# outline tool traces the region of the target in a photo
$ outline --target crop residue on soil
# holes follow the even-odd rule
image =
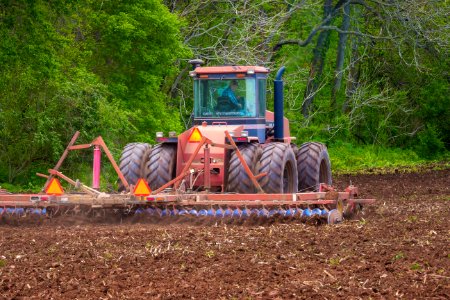
[[[86,223],[82,220],[66,223],[45,223],[35,227],[30,224],[22,226],[0,225],[0,298],[58,298],[77,299],[119,298],[166,299],[171,298],[212,299],[361,298],[447,299],[450,294],[450,223],[448,219],[450,215],[450,169],[416,174],[368,175],[341,176],[334,181],[340,189],[350,182],[359,187],[362,197],[376,197],[377,204],[366,209],[358,220],[349,220],[335,226],[277,222],[244,226],[237,224],[195,224],[191,222],[168,224],[137,223],[133,224]]]

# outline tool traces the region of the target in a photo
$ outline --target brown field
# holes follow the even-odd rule
[[[11,299],[129,299],[288,299],[292,298],[309,299],[378,299],[382,298],[425,299],[450,299],[450,169],[445,170],[381,175],[340,176],[334,183],[341,189],[350,182],[359,187],[362,198],[374,197],[379,201],[374,205],[366,208],[358,218],[335,225],[314,225],[295,222],[279,222],[243,224],[200,224],[191,221],[174,224],[152,222],[123,224],[83,222],[79,219],[69,222],[47,221],[35,226],[28,223],[17,225],[0,224],[0,299]]]

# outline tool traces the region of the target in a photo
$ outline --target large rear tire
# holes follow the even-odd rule
[[[324,183],[330,185],[332,184],[331,166],[327,149],[324,144],[315,142],[310,142],[302,144],[297,154],[297,162],[299,185],[299,191],[319,191],[320,183]]]
[[[298,186],[298,179],[297,166],[293,149],[287,144],[275,142],[266,146],[263,151],[260,163],[259,173],[267,172],[267,175],[262,177],[258,180],[263,190],[267,193],[296,193]]]
[[[177,144],[159,144],[154,146],[149,154],[149,158],[145,170],[145,176],[149,185],[152,190],[156,190],[168,182],[175,178],[176,168],[176,162]]]
[[[137,183],[138,179],[144,177],[144,172],[143,172],[148,154],[151,149],[150,145],[146,143],[130,143],[125,146],[122,152],[119,164],[119,168],[122,173],[129,184],[135,185]],[[119,178],[118,185],[118,191],[124,191],[125,187]]]
[[[247,174],[244,167],[235,151],[234,150],[231,154],[230,160],[228,165],[227,176],[228,177],[226,191],[228,192],[243,193],[243,194],[256,192],[256,188],[253,183],[251,179]],[[261,157],[262,153],[262,149],[260,145],[251,143],[252,144],[244,144],[237,146],[246,163],[253,174],[253,175],[257,175],[256,172],[258,172],[259,166],[259,161]]]

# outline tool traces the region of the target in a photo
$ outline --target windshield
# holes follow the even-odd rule
[[[246,78],[244,79],[214,79],[196,80],[194,84],[195,110],[195,117],[201,118],[210,117],[256,117],[255,84],[255,78]]]

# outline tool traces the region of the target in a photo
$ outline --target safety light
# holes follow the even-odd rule
[[[156,132],[156,137],[158,138],[162,138],[164,136],[163,132]]]
[[[198,128],[196,126],[191,133],[188,140],[190,142],[200,142],[202,140],[202,136]]]
[[[248,131],[242,131],[241,133],[241,137],[248,137]]]

